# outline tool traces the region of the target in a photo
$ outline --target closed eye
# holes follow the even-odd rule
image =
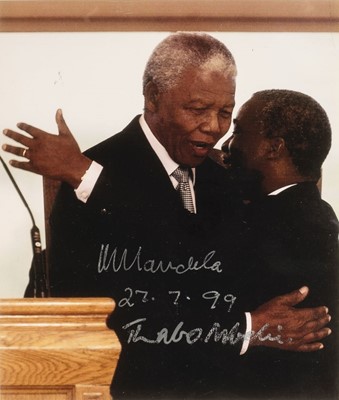
[[[233,113],[227,110],[221,110],[219,113],[219,115],[223,118],[227,118],[227,119],[231,117],[232,114]]]
[[[204,113],[205,111],[206,113],[207,108],[205,107],[197,107],[195,108],[190,108],[190,111],[194,113],[195,114],[200,115]]]

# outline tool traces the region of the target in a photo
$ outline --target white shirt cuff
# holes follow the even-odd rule
[[[86,203],[92,192],[101,172],[103,168],[104,167],[94,161],[93,160],[89,168],[81,179],[82,181],[78,187],[78,188],[74,190],[76,195],[79,200],[85,203]]]
[[[241,355],[245,354],[248,349],[250,340],[251,339],[252,329],[252,318],[250,313],[249,312],[245,312],[246,320],[246,332],[244,337],[243,344],[241,349],[240,354]]]

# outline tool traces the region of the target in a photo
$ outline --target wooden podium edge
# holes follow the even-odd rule
[[[48,391],[61,393],[73,393],[72,398],[83,398],[84,393],[91,393],[90,387],[101,388],[99,393],[109,393],[109,389],[119,358],[121,346],[115,332],[108,328],[106,322],[108,317],[113,311],[115,307],[114,300],[107,298],[45,298],[43,299],[0,299],[0,370],[1,400],[12,399],[22,397],[13,397],[15,393],[40,393]]]

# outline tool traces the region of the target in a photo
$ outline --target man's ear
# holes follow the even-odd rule
[[[284,138],[280,137],[269,138],[269,140],[268,159],[277,159],[282,157],[286,150],[286,147]]]
[[[158,108],[159,95],[159,91],[157,85],[151,81],[146,84],[144,91],[145,105],[145,109],[148,111],[152,112],[156,112]]]

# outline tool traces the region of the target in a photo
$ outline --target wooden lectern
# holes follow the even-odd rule
[[[119,357],[121,346],[115,333],[107,328],[106,323],[107,316],[113,311],[115,305],[113,299],[101,298],[44,298],[40,299],[8,299],[0,300],[0,400],[110,400],[109,388]]]

